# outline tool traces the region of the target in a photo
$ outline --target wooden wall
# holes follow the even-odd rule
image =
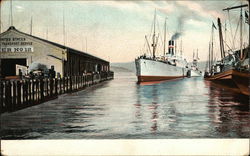
[[[67,57],[67,61],[64,61],[64,75],[67,76],[74,76],[83,75],[83,73],[92,73],[98,71],[100,74],[100,72],[109,71],[109,62],[104,61],[100,59],[94,58],[92,58],[83,54],[79,54],[75,53],[69,51]]]

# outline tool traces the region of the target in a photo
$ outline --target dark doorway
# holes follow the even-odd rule
[[[101,64],[98,64],[97,69],[98,72],[101,72],[101,68],[102,68]]]
[[[1,59],[1,76],[4,77],[8,76],[12,76],[16,75],[16,64],[26,66],[27,64],[26,59]]]

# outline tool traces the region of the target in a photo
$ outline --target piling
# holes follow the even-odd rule
[[[83,89],[89,86],[108,80],[113,79],[113,72],[105,72],[98,74],[88,74],[80,76],[72,76],[60,78],[49,78],[51,79],[45,78],[34,79],[20,80],[0,80],[0,113],[17,111],[18,110],[36,105],[55,98],[62,94],[75,92]]]

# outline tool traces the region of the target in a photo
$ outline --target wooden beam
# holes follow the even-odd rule
[[[235,9],[239,8],[248,7],[248,4],[243,4],[245,5],[236,6],[223,9],[223,11]]]

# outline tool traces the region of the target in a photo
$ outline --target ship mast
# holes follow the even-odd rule
[[[241,8],[240,21],[240,58],[242,61],[243,57],[243,51],[242,44],[243,46],[242,35],[242,24],[243,20],[242,13],[242,8],[245,7],[249,7],[249,4],[247,4],[243,4],[245,5],[241,5],[228,8],[222,10],[224,11],[227,10],[228,11],[234,9]],[[248,3],[249,3],[249,0],[248,1]],[[249,29],[250,31],[250,28]],[[250,41],[249,42],[250,44]]]
[[[182,38],[181,36],[180,47],[180,52],[181,58],[183,54],[182,43]]]
[[[66,42],[65,37],[65,20],[64,9],[63,12],[63,41],[64,45],[63,43],[64,47],[66,43],[64,42]]]
[[[211,44],[209,42],[209,50],[208,63],[208,72],[212,73],[211,72]]]
[[[198,50],[197,48],[196,59],[196,60],[200,59],[198,57]]]
[[[151,55],[151,51],[149,43],[146,35],[145,36],[146,42],[150,53]]]
[[[211,43],[211,65],[213,65],[213,48],[214,34],[214,29],[215,27],[213,22],[212,26],[212,30]]]
[[[165,18],[164,29],[164,52],[163,56],[165,56],[166,52],[166,22],[167,18]]]
[[[154,23],[153,28],[154,30],[152,38],[153,36],[153,45],[152,43],[153,51],[153,59],[155,59],[156,43],[156,37],[155,30],[156,16],[156,11],[155,9],[154,19]]]
[[[13,11],[12,7],[13,3],[12,5],[12,0],[10,2],[10,26],[13,26]]]
[[[211,74],[212,72],[212,68],[211,68],[213,64],[213,48],[214,34],[214,29],[216,29],[216,28],[213,22],[212,23],[211,38],[209,45],[209,56],[208,60],[209,58],[208,63],[208,70]],[[198,55],[198,53],[196,54]],[[198,58],[198,56],[196,57]]]
[[[220,43],[221,57],[222,63],[223,61],[223,59],[225,56],[224,48],[223,37],[222,31],[220,18],[218,18],[218,22],[219,34]]]
[[[31,17],[30,30],[30,35],[32,35],[32,25],[33,27],[32,15]]]
[[[2,10],[1,12],[2,8],[1,10],[2,6],[2,3],[0,3],[0,34],[2,31]]]
[[[240,20],[240,58],[242,61],[243,57],[243,51],[242,44],[243,46],[242,32],[242,23],[243,19],[242,14],[242,9],[241,7]]]
[[[193,49],[193,61],[195,58],[195,51]]]

